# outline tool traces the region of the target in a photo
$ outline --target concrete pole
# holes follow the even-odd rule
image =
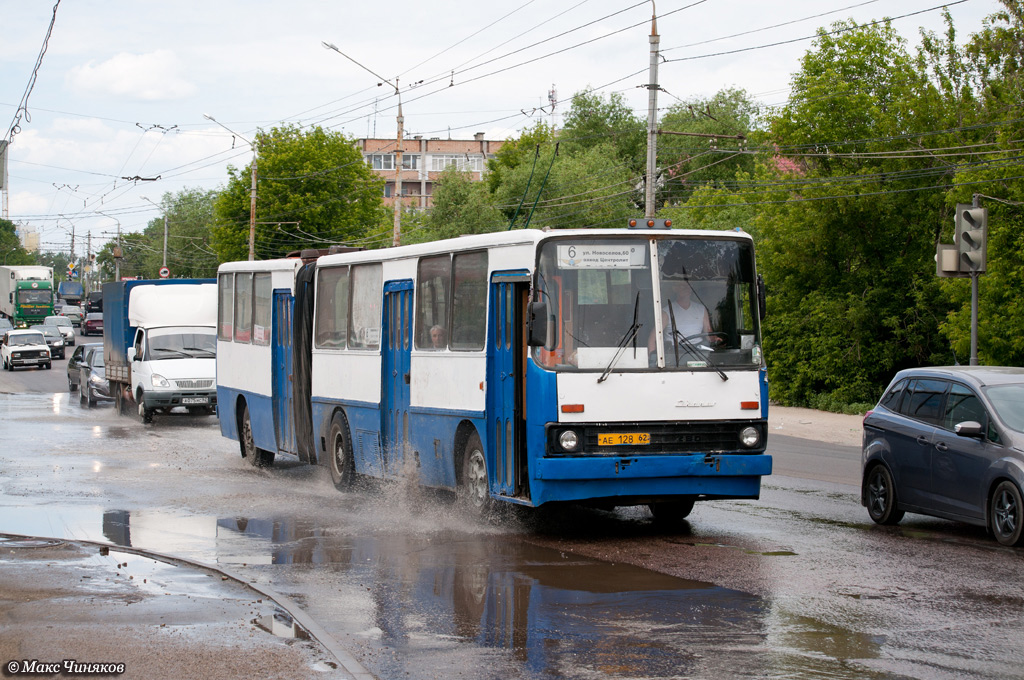
[[[399,100],[397,120],[397,144],[395,156],[395,186],[394,209],[393,238],[393,246],[399,246],[401,242],[401,221],[402,199],[402,165],[404,122],[401,103],[399,94]]]
[[[657,130],[657,93],[659,88],[658,81],[658,65],[660,37],[657,33],[656,22],[656,16],[652,16],[652,27],[649,39],[650,46],[649,93],[648,138],[645,196],[645,218],[654,218],[656,211],[655,201]]]
[[[970,340],[970,356],[969,365],[974,366],[978,366],[978,326],[979,304],[979,272],[972,268],[970,273],[971,283],[971,317]],[[980,199],[979,194],[973,194],[972,207],[980,207]]]
[[[163,253],[162,266],[166,267],[167,263],[167,255],[168,233],[168,222],[167,217],[165,212],[163,219],[164,223]]]
[[[256,216],[257,186],[257,148],[255,139],[252,144],[253,154],[253,158],[251,166],[251,190],[250,213],[249,240],[249,244],[248,261],[254,261],[255,257],[254,249]],[[166,248],[166,228],[165,230],[165,250]]]

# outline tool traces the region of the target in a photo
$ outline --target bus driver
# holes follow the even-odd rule
[[[685,279],[665,279],[663,283],[662,325],[667,346],[678,334],[688,339],[704,342],[717,343],[719,338],[712,337],[712,329],[707,309],[695,296],[689,280]],[[656,333],[652,329],[648,342],[648,350],[653,354],[656,349]],[[680,341],[680,348],[686,345]]]

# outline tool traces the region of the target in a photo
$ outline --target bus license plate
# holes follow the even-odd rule
[[[601,446],[646,445],[650,444],[650,433],[607,433],[598,435],[598,444]]]
[[[208,404],[209,400],[207,397],[183,397],[181,401],[182,404],[194,405],[197,404]]]

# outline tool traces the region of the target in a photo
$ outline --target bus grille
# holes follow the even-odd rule
[[[576,425],[565,423],[550,424],[547,429],[548,455],[574,456],[585,455],[648,455],[729,452],[760,453],[764,451],[767,428],[764,420],[742,421],[692,421],[665,423],[592,423]],[[606,433],[646,433],[650,435],[650,443],[645,445],[602,446],[598,444],[598,435]],[[564,452],[558,444],[558,438],[564,430],[573,430],[580,435],[581,446],[576,452]],[[741,446],[739,438],[740,432],[749,425],[757,428],[761,435],[759,445],[747,450]]]
[[[175,380],[176,387],[180,389],[204,389],[212,387],[213,383],[213,379],[196,379],[192,380]]]

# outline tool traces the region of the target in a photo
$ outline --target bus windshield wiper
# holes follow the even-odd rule
[[[676,329],[673,336],[686,347],[693,354],[703,357],[707,364],[716,370],[724,382],[728,380],[728,376],[711,358],[709,354],[704,351],[698,346]]]
[[[597,381],[599,383],[604,382],[630,343],[633,342],[634,353],[636,349],[635,339],[642,324],[638,323],[639,292],[637,293],[634,311],[633,322],[617,345],[617,351],[604,371]]]

